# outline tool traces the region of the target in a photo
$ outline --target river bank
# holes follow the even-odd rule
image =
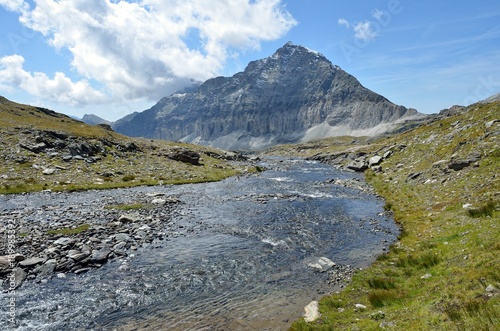
[[[323,298],[319,304],[321,317],[314,322],[296,321],[290,330],[358,329],[364,330],[495,330],[500,323],[500,309],[499,234],[500,180],[499,123],[500,105],[498,102],[460,107],[445,112],[428,123],[407,132],[371,141],[364,141],[346,150],[328,141],[317,143],[318,149],[307,149],[294,145],[293,150],[306,152],[315,159],[364,172],[367,181],[386,202],[385,209],[391,211],[403,230],[399,240],[389,248],[389,254],[380,256],[372,266],[353,275],[352,282],[345,291]]]

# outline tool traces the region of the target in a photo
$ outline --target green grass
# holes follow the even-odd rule
[[[139,203],[135,204],[131,204],[115,205],[106,206],[107,209],[116,209],[125,211],[136,210],[144,209],[145,208],[150,207],[150,205],[142,204],[143,203]]]
[[[356,273],[344,291],[322,298],[320,302],[321,317],[317,322],[306,323],[302,320],[294,322],[290,330],[380,330],[380,320],[375,321],[369,317],[380,310],[384,313],[383,321],[395,325],[386,329],[404,330],[497,330],[500,323],[500,292],[488,293],[485,288],[490,285],[500,289],[500,213],[498,209],[498,193],[500,189],[500,161],[497,154],[499,137],[486,130],[484,123],[500,116],[500,103],[486,105],[472,105],[467,112],[438,120],[405,133],[386,138],[358,148],[373,156],[378,151],[392,150],[394,155],[382,163],[383,173],[366,172],[366,179],[386,201],[385,210],[390,212],[403,229],[398,242],[392,245],[388,254],[380,257],[368,268]],[[472,153],[478,153],[482,154],[479,163],[458,171],[433,166],[438,160],[465,159]],[[368,306],[367,311],[355,311],[354,306],[357,302]],[[423,172],[417,179],[407,180],[410,173]],[[335,307],[335,302],[343,302],[343,311]],[[471,209],[462,208],[467,204],[479,207]],[[435,138],[432,143],[426,142],[433,134]],[[460,122],[459,127],[451,125]]]
[[[493,216],[493,214],[496,208],[497,204],[492,201],[490,201],[483,206],[479,208],[468,209],[468,211],[467,211],[469,215],[470,216],[474,218],[489,217]]]
[[[84,224],[74,228],[63,228],[59,229],[49,230],[46,233],[49,235],[62,235],[69,236],[79,234],[86,231],[90,228],[90,224]]]

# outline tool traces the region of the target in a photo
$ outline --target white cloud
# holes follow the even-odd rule
[[[378,20],[383,19],[381,18],[385,15],[384,12],[378,9],[375,9],[373,13],[372,12],[372,17]]]
[[[72,55],[71,65],[75,73],[86,78],[74,84],[63,74],[58,74],[51,80],[46,76],[31,75],[22,70],[22,64],[3,64],[8,69],[17,74],[13,78],[27,77],[32,84],[52,81],[53,85],[36,88],[30,84],[32,92],[50,88],[59,89],[64,86],[68,90],[73,89],[76,97],[67,99],[71,102],[77,102],[76,94],[83,99],[80,103],[91,102],[92,97],[101,102],[103,93],[109,94],[114,100],[146,98],[155,100],[186,86],[193,80],[203,81],[216,75],[221,71],[229,54],[242,49],[258,49],[261,42],[278,39],[297,23],[281,4],[281,0],[142,0],[138,1],[82,0],[35,0],[32,9],[23,0],[0,0],[0,4],[11,10],[20,12],[20,21],[27,27],[43,34],[50,45],[57,49],[68,49]],[[104,86],[105,90],[86,96],[76,91],[91,90],[90,78]],[[53,92],[47,96],[57,97]]]
[[[0,6],[2,6],[11,11],[16,11],[21,12],[19,11],[27,10],[29,7],[29,5],[22,0],[0,0]]]
[[[341,26],[345,26],[346,28],[350,28],[350,24],[347,20],[343,18],[339,18],[338,23]]]
[[[360,39],[358,40],[369,41],[374,40],[378,35],[378,33],[373,29],[372,22],[368,21],[364,21],[364,22],[357,23],[354,27],[355,34],[355,38]]]
[[[81,80],[75,83],[70,80],[64,73],[57,72],[52,80],[44,73],[38,72],[32,73],[28,72],[23,69],[24,58],[19,55],[13,55],[0,58],[0,86],[7,87],[13,85],[22,89],[34,96],[55,101],[61,103],[75,106],[79,106],[96,102],[105,102],[107,99],[105,95],[93,89],[89,84],[87,80]]]

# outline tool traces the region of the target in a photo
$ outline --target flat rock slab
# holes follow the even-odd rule
[[[41,264],[47,260],[44,258],[40,258],[36,257],[34,258],[30,258],[20,262],[19,265],[24,268],[27,268],[35,266],[39,264]]]

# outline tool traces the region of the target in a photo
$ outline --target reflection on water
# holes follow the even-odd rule
[[[325,182],[330,179],[349,179],[356,175],[337,171],[323,164],[297,160],[268,161],[263,165],[271,169],[261,174],[238,178],[233,178],[217,183],[178,186],[150,187],[87,193],[75,193],[65,197],[65,203],[78,203],[83,200],[90,205],[103,201],[108,196],[123,196],[128,198],[153,192],[176,194],[184,203],[174,215],[172,222],[183,233],[142,248],[127,259],[129,270],[118,270],[123,261],[114,261],[97,270],[81,275],[69,275],[64,279],[55,278],[45,284],[26,283],[17,293],[19,330],[90,330],[273,330],[286,329],[290,322],[301,316],[303,306],[330,290],[326,273],[318,273],[307,266],[307,261],[314,257],[326,256],[337,263],[363,267],[370,263],[386,244],[395,240],[398,230],[393,221],[381,215],[382,202],[374,197],[355,190]],[[37,202],[36,194],[31,198],[34,204],[60,204],[56,198]]]

